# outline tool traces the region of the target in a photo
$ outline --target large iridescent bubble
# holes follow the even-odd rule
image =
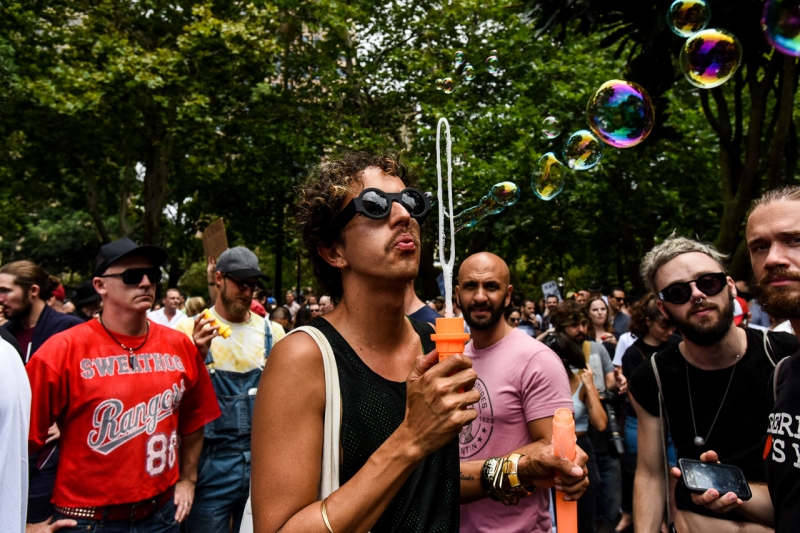
[[[703,30],[709,23],[711,16],[711,11],[710,7],[705,0],[675,0],[667,12],[667,21],[670,28],[676,35],[687,38],[699,31]]]
[[[564,188],[567,172],[564,166],[558,159],[554,153],[550,152],[540,158],[535,167],[533,173],[531,180],[531,186],[534,193],[538,198],[546,201],[551,200],[560,194]]]
[[[586,170],[598,165],[603,156],[603,143],[591,132],[587,130],[581,130],[572,134],[565,143],[563,149],[563,155],[568,167],[577,170]]]
[[[626,148],[634,146],[643,141],[651,133],[654,123],[654,109],[650,98],[646,90],[637,84],[621,80],[612,80],[603,84],[593,95],[590,99],[587,106],[587,117],[590,128],[601,140],[610,145],[619,148]]]
[[[688,39],[681,50],[680,59],[683,72],[688,81],[699,88],[709,89],[721,85],[734,75],[741,62],[742,56],[742,48],[740,43],[734,35],[726,30],[714,29],[708,29],[697,33]]]
[[[764,9],[761,22],[762,28],[769,43],[780,52],[792,56],[800,56],[800,0],[767,0]]]

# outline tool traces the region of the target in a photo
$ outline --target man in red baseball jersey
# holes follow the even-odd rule
[[[146,314],[153,302],[155,286],[161,279],[160,267],[167,259],[165,250],[152,246],[138,246],[127,238],[103,246],[94,262],[94,287],[104,300],[103,312],[99,320],[93,320],[50,338],[36,353],[26,367],[33,390],[37,391],[32,403],[29,448],[34,451],[45,443],[48,428],[56,421],[61,431],[62,452],[52,499],[56,510],[53,526],[77,522],[75,531],[91,529],[102,521],[105,532],[130,531],[132,522],[139,531],[176,533],[191,509],[204,425],[221,415],[211,383],[195,344],[183,334],[147,320]],[[207,321],[198,322],[195,341],[208,344],[216,331],[202,328]]]

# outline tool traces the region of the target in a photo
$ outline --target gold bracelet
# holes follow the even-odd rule
[[[520,454],[514,453],[509,456],[505,465],[505,472],[508,478],[510,485],[511,493],[520,497],[527,497],[532,493],[520,484],[518,473],[518,467],[520,459],[524,456]]]
[[[330,533],[334,533],[334,532],[327,516],[326,503],[327,498],[326,498],[322,500],[321,505],[321,514],[326,527]]]

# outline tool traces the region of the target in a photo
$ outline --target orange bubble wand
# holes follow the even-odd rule
[[[555,411],[553,422],[553,449],[554,455],[563,459],[574,461],[576,454],[576,436],[574,419],[571,410],[564,408],[560,408]],[[565,493],[556,490],[556,499],[555,503],[557,527],[558,533],[577,533],[578,529],[577,501],[564,501]]]

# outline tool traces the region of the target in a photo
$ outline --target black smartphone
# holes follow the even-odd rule
[[[741,469],[737,466],[717,463],[710,463],[681,458],[678,462],[684,484],[691,492],[702,493],[709,489],[715,489],[722,495],[733,491],[742,501],[749,500],[752,496],[748,483]]]

